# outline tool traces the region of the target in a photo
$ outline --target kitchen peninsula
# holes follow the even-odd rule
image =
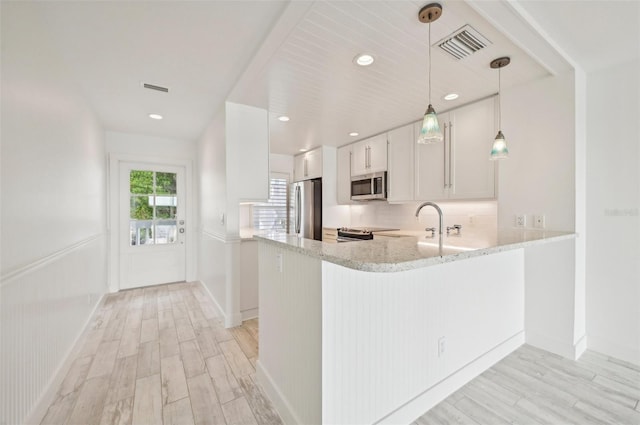
[[[571,243],[575,235],[568,232],[515,231],[497,231],[490,241],[471,241],[457,236],[445,237],[441,252],[436,238],[426,238],[423,232],[391,232],[385,237],[368,241],[332,244],[281,234],[259,236],[260,304],[260,357],[257,367],[257,376],[286,423],[324,423],[339,424],[410,423],[458,388],[524,343],[525,261],[527,248],[549,243]]]

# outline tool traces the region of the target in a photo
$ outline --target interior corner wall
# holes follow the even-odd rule
[[[104,131],[46,33],[46,23],[33,2],[2,2],[1,30],[2,48],[1,150],[1,233],[2,255],[0,294],[1,325],[0,380],[0,423],[12,424],[39,421],[38,406],[45,404],[64,372],[65,361],[102,295],[106,292],[106,171]]]
[[[586,257],[586,306],[588,345],[590,349],[640,365],[640,219],[639,215],[640,199],[640,84],[638,78],[640,74],[640,60],[636,59],[631,62],[587,74],[588,117],[587,136],[587,226]]]
[[[528,227],[533,227],[533,214],[545,214],[546,229],[574,232],[576,223],[576,100],[575,73],[571,72],[541,79],[528,84],[502,90],[502,129],[506,137],[510,152],[509,159],[499,162],[498,195],[498,227],[503,229],[514,228],[516,214],[526,214]],[[575,358],[579,350],[577,342],[583,342],[584,332],[576,337],[575,332],[577,328],[583,329],[583,321],[576,317],[576,301],[583,298],[578,292],[581,288],[576,281],[576,240],[546,246],[542,249],[525,249],[525,323],[526,339],[528,343],[570,358]]]

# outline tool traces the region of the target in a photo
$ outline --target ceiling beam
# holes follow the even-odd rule
[[[471,0],[464,0],[471,7],[497,29],[553,75],[557,75],[576,68],[576,63],[542,28],[532,16],[519,4],[518,0],[499,0],[493,1]]]

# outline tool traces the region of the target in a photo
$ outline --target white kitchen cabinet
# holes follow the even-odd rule
[[[439,114],[438,118],[445,137],[443,142],[430,144],[415,144],[415,160],[414,164],[415,168],[414,178],[415,186],[415,200],[435,200],[446,199],[448,196],[447,186],[448,170],[448,163],[447,159],[448,147],[449,114]],[[421,129],[422,121],[414,123],[414,133],[418,135]]]
[[[416,143],[414,132],[414,124],[410,124],[391,131],[387,134],[388,142],[387,199],[390,202],[412,201],[414,198],[414,147]]]
[[[337,204],[351,204],[351,163],[352,145],[347,145],[337,149]]]
[[[351,169],[351,175],[355,176],[378,172],[387,171],[387,133],[369,138],[353,144],[352,146]]]
[[[495,132],[495,97],[442,114],[438,116],[444,136],[444,142],[426,145],[415,144],[415,200],[472,199],[495,198],[495,162],[488,159]],[[414,127],[414,131],[419,132],[421,123],[417,122]]]
[[[318,148],[294,157],[294,181],[299,181],[322,177],[322,148]]]
[[[468,199],[495,198],[495,173],[496,161],[489,160],[489,155],[497,130],[495,120],[496,98],[492,98],[461,108],[452,113],[454,117],[453,126],[450,131],[452,143],[449,195],[450,199]]]

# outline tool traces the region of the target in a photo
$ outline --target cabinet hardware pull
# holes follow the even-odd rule
[[[443,157],[443,186],[445,190],[447,188],[447,184],[446,163],[446,153],[447,133],[447,123],[444,123],[444,136]]]
[[[453,126],[451,122],[449,122],[449,159],[448,157],[449,163],[449,188],[452,188],[452,134],[453,134],[452,130]]]

